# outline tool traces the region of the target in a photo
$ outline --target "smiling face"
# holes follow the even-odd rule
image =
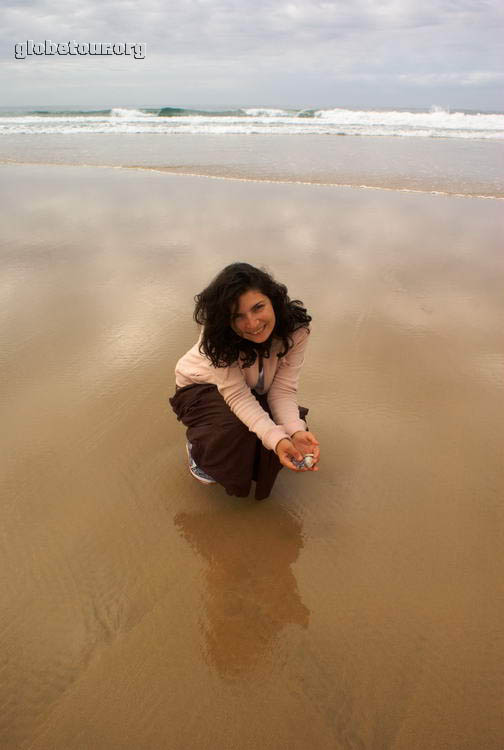
[[[231,326],[234,332],[243,338],[256,343],[264,343],[269,337],[273,331],[276,321],[273,307],[269,298],[258,290],[248,290],[239,297],[231,316]]]

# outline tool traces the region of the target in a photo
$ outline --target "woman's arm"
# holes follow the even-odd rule
[[[192,383],[210,383],[216,385],[220,393],[232,411],[251,431],[256,433],[266,448],[274,451],[276,446],[280,440],[289,437],[282,425],[275,424],[253,395],[245,379],[244,373],[237,362],[226,368],[214,368],[210,362],[199,350],[201,335],[198,341],[177,363],[175,372],[177,385],[182,386]]]
[[[279,360],[279,364],[268,392],[268,401],[274,420],[278,425],[282,425],[289,436],[300,430],[306,430],[306,423],[299,418],[299,412],[297,400],[297,393],[300,374],[304,359],[305,351],[309,335],[309,331],[304,327],[299,329],[292,334],[294,344],[285,356]]]
[[[220,393],[232,411],[251,431],[256,433],[266,448],[274,451],[280,440],[289,437],[282,425],[277,425],[259,403],[252,393],[238,364],[235,364],[227,368],[214,368],[215,382]]]

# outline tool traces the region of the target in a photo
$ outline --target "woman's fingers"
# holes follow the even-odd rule
[[[288,468],[297,472],[301,472],[311,470],[306,466],[302,463],[304,456],[302,453],[296,450],[290,450],[287,448],[278,455],[282,464]],[[294,463],[294,461],[300,462],[298,464]]]
[[[306,437],[313,446],[319,446],[319,443],[313,434],[312,432],[306,431]]]
[[[308,470],[314,471],[318,469],[316,465],[319,461],[320,453],[319,443],[314,434],[309,431],[299,431],[293,436],[292,441],[294,444],[304,455],[309,454],[313,455],[313,461],[312,465]]]
[[[291,441],[287,439],[283,439],[278,443],[276,450],[279,459],[282,465],[294,471],[302,470],[294,464],[292,460],[303,461],[303,455]]]
[[[311,452],[313,453],[314,459],[313,466],[312,470],[319,470],[316,466],[319,460],[320,454],[320,445],[313,433],[307,431],[306,435],[311,442]]]
[[[276,452],[281,464],[287,468],[296,472],[313,471],[318,471],[319,451],[318,442],[305,441],[304,436],[300,437],[298,432],[298,436],[294,440],[283,439],[276,445]],[[298,467],[292,460],[301,462],[306,454],[313,454],[313,463],[311,467],[308,467],[303,464]],[[312,437],[311,433],[307,433]]]

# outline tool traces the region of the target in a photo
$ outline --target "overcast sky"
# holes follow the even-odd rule
[[[446,107],[504,111],[504,3],[500,0],[314,0],[145,0],[3,0],[0,15],[0,56],[3,106],[30,105],[236,106],[240,105],[390,107]],[[14,58],[14,43],[29,40],[64,42],[146,42],[146,59],[127,57],[58,56]]]

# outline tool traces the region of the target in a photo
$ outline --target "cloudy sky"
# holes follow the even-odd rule
[[[0,58],[2,85],[2,106],[80,105],[93,106],[241,106],[246,105],[388,107],[459,107],[504,111],[504,3],[500,0],[291,0],[147,0],[3,0],[0,15]],[[80,42],[145,42],[147,57],[33,56],[15,60],[14,43],[33,41]]]

